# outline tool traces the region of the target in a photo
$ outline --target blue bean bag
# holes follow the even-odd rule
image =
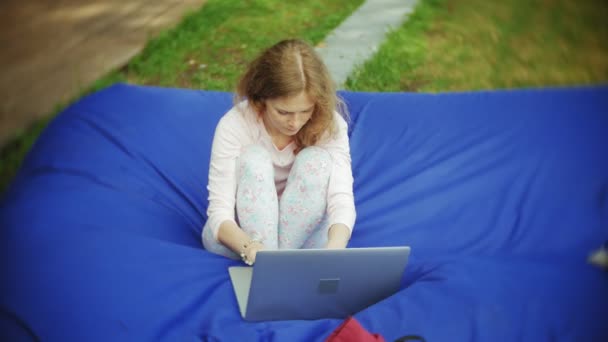
[[[432,341],[608,341],[608,274],[587,263],[587,256],[608,239],[608,86],[431,94],[342,92],[352,116],[349,129],[358,216],[350,247],[410,245],[413,253],[398,293],[354,315],[366,330],[381,334],[388,342],[407,334],[419,334]],[[135,86],[120,84],[86,97],[60,114],[40,137],[8,191],[3,196],[0,209],[0,341],[323,341],[342,321],[334,319],[251,323],[241,320],[226,267],[239,263],[204,251],[199,238],[206,219],[208,162],[215,124],[231,105],[230,93]]]

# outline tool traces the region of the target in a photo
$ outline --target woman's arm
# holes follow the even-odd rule
[[[338,121],[339,133],[331,140],[324,145],[332,157],[332,172],[328,187],[328,218],[330,226],[328,233],[328,241],[327,248],[345,248],[350,238],[356,217],[356,212],[353,193],[353,181],[348,133],[348,127],[345,121],[336,113]]]
[[[210,161],[208,185],[209,198],[208,215],[208,228],[212,230],[214,238],[220,243],[237,254],[245,252],[249,258],[249,251],[261,248],[260,244],[249,243],[252,239],[236,223],[235,218],[236,186],[236,161],[241,151],[243,144],[249,144],[251,140],[247,125],[238,108],[234,107],[220,120],[216,128],[213,141]],[[244,248],[245,244],[249,247]]]
[[[226,220],[220,224],[218,235],[218,241],[233,251],[237,254],[244,253],[246,257],[251,263],[255,262],[256,252],[264,248],[263,244],[258,241],[252,243],[252,238],[237,225],[234,221]]]

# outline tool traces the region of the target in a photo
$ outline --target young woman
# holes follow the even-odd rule
[[[224,115],[216,127],[211,154],[208,185],[209,195],[208,219],[202,233],[202,241],[208,251],[230,257],[239,258],[251,266],[254,262],[257,252],[263,249],[306,248],[346,248],[356,217],[352,187],[353,181],[346,121],[338,111],[342,107],[327,68],[311,46],[300,40],[284,40],[267,49],[251,63],[237,85],[234,107]]]

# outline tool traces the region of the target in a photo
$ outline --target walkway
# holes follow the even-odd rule
[[[367,0],[347,19],[326,38],[323,45],[317,48],[317,50],[327,65],[335,81],[340,89],[348,77],[355,68],[373,55],[384,39],[387,32],[392,29],[399,27],[408,17],[415,7],[417,0]]]

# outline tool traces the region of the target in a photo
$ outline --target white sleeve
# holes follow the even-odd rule
[[[236,167],[237,159],[241,152],[242,146],[242,141],[245,140],[247,132],[245,125],[244,120],[240,120],[240,115],[234,107],[220,120],[215,130],[210,159],[208,183],[207,187],[209,194],[208,200],[209,204],[207,211],[208,218],[208,222],[207,226],[211,229],[216,240],[220,224],[227,220],[235,221],[236,174]]]
[[[342,117],[336,112],[338,127],[338,131],[337,135],[328,141],[325,146],[332,158],[332,171],[329,182],[328,189],[327,207],[328,221],[330,226],[337,223],[345,224],[352,232],[356,218],[356,211],[354,202],[353,187],[353,181],[350,150],[348,134],[348,126]]]

